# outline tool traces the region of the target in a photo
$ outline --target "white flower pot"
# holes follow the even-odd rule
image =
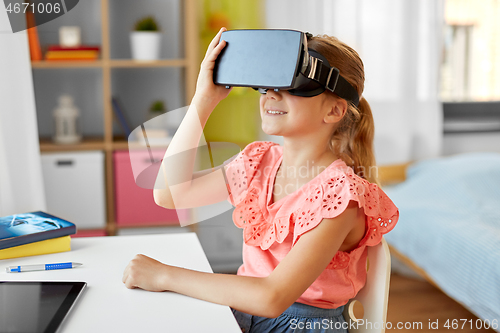
[[[157,60],[160,58],[161,32],[137,31],[133,31],[130,36],[132,55],[133,60]]]

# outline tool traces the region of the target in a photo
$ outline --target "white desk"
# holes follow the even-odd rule
[[[0,260],[0,280],[7,281],[23,280],[28,281],[84,281],[88,284],[86,289],[63,325],[61,333],[121,332],[241,332],[229,308],[170,292],[155,293],[137,289],[128,290],[122,282],[122,275],[126,266],[135,254],[141,253],[168,264],[212,273],[211,268],[196,235],[192,233],[152,235],[81,238],[72,239],[72,250],[68,252],[14,259]],[[62,270],[18,273],[5,273],[6,266],[70,261],[84,263],[80,268]]]

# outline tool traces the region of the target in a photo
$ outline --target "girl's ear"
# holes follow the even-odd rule
[[[347,111],[347,101],[343,99],[339,98],[335,98],[332,103],[330,109],[324,118],[325,123],[337,123],[343,118]]]

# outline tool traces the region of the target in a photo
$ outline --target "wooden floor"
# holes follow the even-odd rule
[[[387,322],[392,324],[392,328],[388,331],[394,331],[398,330],[396,327],[399,321],[402,328],[406,325],[407,329],[401,329],[407,332],[433,332],[437,333],[444,332],[495,332],[491,329],[477,329],[481,322],[476,317],[461,305],[433,286],[425,281],[393,274],[391,278],[387,318]],[[448,320],[449,328],[444,326]]]

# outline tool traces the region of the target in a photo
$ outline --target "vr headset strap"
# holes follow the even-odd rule
[[[342,77],[339,73],[338,69],[334,67],[330,67],[326,65],[319,59],[312,57],[311,62],[315,63],[313,67],[313,73],[308,77],[323,85],[327,89],[334,93],[340,97],[352,102],[357,107],[359,103],[359,97],[356,91],[347,80]]]
[[[352,102],[355,106],[358,106],[359,102],[359,97],[356,91],[350,84],[347,80],[346,80],[340,75],[338,75],[338,78],[335,86],[333,92],[339,96],[340,97]],[[330,87],[330,82],[332,82],[332,78],[327,84],[327,89],[329,89],[330,91],[329,85]],[[332,71],[334,69],[338,71],[336,68],[331,68]]]

